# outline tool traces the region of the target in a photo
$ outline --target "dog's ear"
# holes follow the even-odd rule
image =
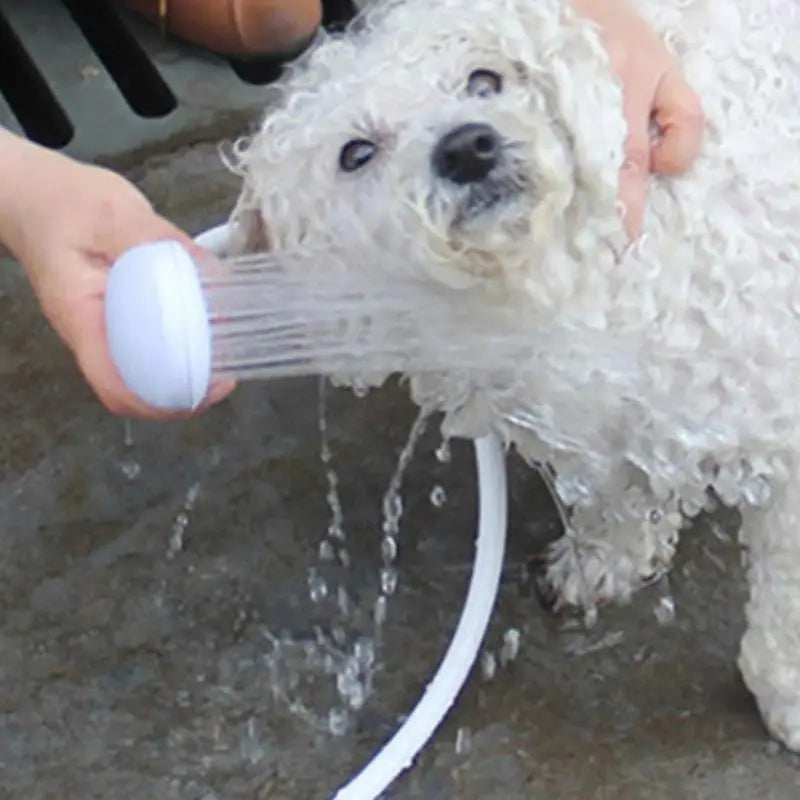
[[[240,255],[268,250],[271,246],[269,231],[258,204],[254,200],[253,195],[246,186],[240,195],[229,220],[230,230],[229,255]]]

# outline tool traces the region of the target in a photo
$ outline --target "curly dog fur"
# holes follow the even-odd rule
[[[770,731],[791,749],[800,750],[800,108],[800,50],[788,44],[800,34],[800,15],[793,0],[637,0],[636,5],[666,41],[704,105],[707,131],[701,156],[687,177],[652,179],[642,237],[628,247],[616,198],[626,132],[621,90],[595,28],[573,12],[567,0],[387,0],[368,8],[342,36],[324,37],[291,68],[280,85],[281,99],[237,154],[244,185],[233,219],[238,249],[347,247],[374,254],[374,270],[404,270],[458,290],[478,285],[522,302],[541,328],[582,333],[583,347],[571,351],[554,335],[536,345],[536,378],[499,386],[488,380],[467,398],[448,404],[448,376],[412,376],[412,393],[419,403],[439,398],[450,432],[469,434],[493,427],[533,462],[551,464],[560,498],[570,509],[569,530],[548,552],[547,577],[560,602],[583,607],[626,598],[670,565],[680,531],[712,498],[741,509],[751,591],[738,664]],[[631,356],[617,364],[603,356],[610,342]]]

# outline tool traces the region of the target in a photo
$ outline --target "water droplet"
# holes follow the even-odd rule
[[[344,568],[349,568],[351,564],[351,561],[349,553],[345,548],[341,548],[338,552],[338,557],[341,564]]]
[[[395,537],[399,532],[399,519],[388,519],[388,518],[383,521],[382,526],[382,531],[385,536],[390,536]]]
[[[651,525],[657,525],[661,522],[663,518],[663,514],[661,510],[662,509],[654,508],[648,512],[648,520]]]
[[[437,449],[436,448],[435,455],[436,459],[441,463],[450,463],[451,459],[451,449],[449,440],[445,439]]]
[[[350,607],[349,597],[346,588],[342,585],[340,585],[337,590],[337,606],[342,616],[347,617],[349,613]]]
[[[133,433],[132,428],[132,422],[129,418],[124,421],[124,445],[127,447],[131,447],[134,443]]]
[[[167,558],[172,559],[177,553],[183,549],[184,543],[184,535],[185,529],[188,523],[188,517],[184,514],[179,514],[173,522],[167,550]]]
[[[518,654],[519,650],[521,635],[519,630],[514,628],[510,628],[503,634],[503,643],[500,650],[499,656],[501,665],[505,666],[509,663],[515,660]]]
[[[345,538],[345,533],[339,522],[333,522],[329,524],[327,531],[329,537],[336,540],[343,541]]]
[[[369,395],[370,387],[366,384],[356,381],[352,386],[353,393],[357,398],[362,399],[366,398]]]
[[[386,565],[393,563],[396,558],[398,549],[396,539],[392,536],[384,536],[381,543],[381,557]]]
[[[766,505],[770,499],[771,495],[771,486],[769,480],[762,475],[754,475],[747,479],[744,485],[743,490],[744,499],[750,504],[754,506],[759,507]]]
[[[328,464],[332,459],[332,453],[330,448],[326,441],[321,445],[320,454],[320,458],[323,464]]]
[[[560,500],[567,506],[577,505],[582,501],[587,501],[591,496],[591,489],[584,479],[575,475],[557,475],[555,479],[555,485],[556,493]]]
[[[457,755],[465,755],[470,752],[472,744],[472,738],[470,729],[466,727],[460,727],[457,731],[455,743],[455,751]]]
[[[480,662],[481,668],[481,673],[483,678],[488,681],[492,680],[496,672],[497,666],[496,658],[493,652],[487,650],[482,653]]]
[[[194,507],[197,499],[199,495],[201,486],[200,482],[195,482],[187,491],[184,507],[185,511],[191,511]]]
[[[334,736],[342,736],[346,731],[348,726],[349,716],[347,710],[342,708],[333,708],[329,710],[328,723],[329,732]]]
[[[385,595],[381,594],[375,601],[373,613],[374,624],[379,627],[386,621],[388,601]]]
[[[403,503],[401,495],[396,492],[388,492],[383,501],[383,511],[385,519],[394,520],[398,520],[401,518],[403,510]]]
[[[308,641],[303,644],[302,648],[305,657],[306,665],[313,666],[321,665],[320,651],[318,645],[314,642]]]
[[[380,571],[380,578],[381,590],[384,595],[392,595],[396,589],[398,581],[398,574],[396,569],[392,567],[383,567]]]
[[[674,619],[675,615],[675,610],[674,599],[670,594],[660,597],[654,609],[654,614],[659,624],[663,625],[671,623]]]
[[[598,620],[598,610],[596,606],[590,606],[585,610],[583,619],[583,623],[586,629],[590,629],[594,627]]]
[[[327,597],[328,591],[327,585],[323,577],[313,568],[309,570],[308,581],[308,586],[310,599],[315,603],[319,603]]]
[[[366,698],[366,691],[364,685],[359,681],[355,681],[352,686],[349,693],[348,700],[351,709],[356,710],[360,710],[364,705]]]
[[[356,675],[351,675],[341,672],[337,676],[337,690],[342,700],[349,701],[352,695],[360,690],[364,691]]]
[[[336,471],[329,466],[332,459],[332,453],[328,436],[326,390],[326,378],[320,378],[318,385],[318,428],[320,435],[320,457],[322,462],[326,467],[325,472],[328,488],[326,494],[326,499],[331,515],[331,519],[328,529],[328,536],[335,540],[344,540],[345,536],[343,525],[343,519],[342,506],[338,491],[339,480]]]
[[[740,499],[742,493],[741,488],[741,477],[739,467],[730,464],[724,465],[719,468],[718,473],[713,482],[713,488],[724,504],[730,507],[736,506]]]
[[[711,520],[708,526],[711,532],[717,540],[726,544],[731,542],[731,536],[719,522],[715,520]]]
[[[135,461],[124,461],[120,463],[121,473],[129,480],[135,480],[141,473],[141,465]]]
[[[365,670],[370,668],[373,664],[375,660],[375,650],[373,641],[366,637],[361,637],[354,643],[354,657],[361,668]]]
[[[349,681],[357,677],[359,673],[359,666],[357,660],[353,657],[347,657],[343,662],[341,667],[340,674],[345,676]]]
[[[324,562],[330,562],[334,560],[335,556],[334,547],[328,539],[325,539],[320,542],[318,554],[319,559]]]
[[[438,485],[433,487],[430,493],[430,501],[433,506],[437,508],[441,508],[445,504],[447,497],[445,490],[442,486]]]
[[[330,675],[337,673],[336,661],[332,653],[326,653],[323,662],[323,670],[325,674]]]

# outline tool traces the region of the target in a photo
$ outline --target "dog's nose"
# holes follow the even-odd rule
[[[434,149],[432,157],[433,168],[438,175],[459,184],[475,182],[483,180],[497,163],[500,151],[501,139],[499,134],[492,126],[481,123],[466,123],[452,130],[441,138]]]

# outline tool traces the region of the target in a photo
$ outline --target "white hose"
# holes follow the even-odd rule
[[[475,440],[479,509],[475,559],[469,587],[459,622],[448,649],[437,671],[412,712],[390,740],[384,745],[357,775],[334,795],[333,800],[376,800],[400,774],[410,766],[447,714],[462,688],[476,659],[489,622],[499,588],[505,547],[507,516],[507,488],[503,445],[494,434]],[[225,250],[229,232],[227,226],[219,226],[197,237],[197,243],[219,254]]]
[[[225,256],[230,238],[230,228],[226,223],[207,230],[195,237],[195,242],[218,256]]]
[[[489,622],[499,587],[505,546],[507,506],[506,471],[502,444],[496,436],[490,434],[475,441],[479,498],[479,518],[475,560],[467,596],[455,634],[438,670],[413,711],[393,737],[352,780],[336,793],[333,800],[375,800],[412,762],[445,717],[464,684],[478,653]]]

